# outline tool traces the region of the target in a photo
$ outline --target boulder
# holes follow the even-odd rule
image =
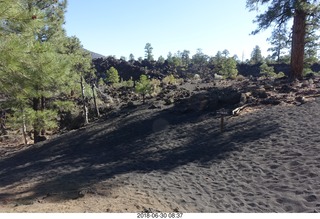
[[[165,105],[172,105],[174,103],[174,99],[171,97],[169,98],[167,98],[163,101],[165,101]]]
[[[241,93],[240,101],[240,105],[243,105],[247,103],[248,95],[247,97],[246,93]]]
[[[261,89],[254,90],[252,93],[254,97],[261,98],[263,99],[268,97],[268,95],[265,89],[263,88],[259,88]]]
[[[227,105],[232,105],[239,104],[241,99],[241,93],[235,90],[230,90],[226,89],[226,90],[221,91],[218,97],[219,99],[219,103]]]
[[[286,84],[282,86],[278,91],[280,93],[286,93],[294,92],[298,91],[289,85]]]
[[[211,112],[214,111],[216,111],[219,107],[219,100],[218,96],[213,96],[215,95],[211,96],[210,97],[208,101],[207,110]]]
[[[260,103],[266,105],[278,105],[282,102],[281,101],[275,98],[274,98],[270,97],[272,98],[268,98],[261,101]]]
[[[136,108],[137,107],[135,103],[133,101],[129,101],[127,104],[127,107],[130,108]]]
[[[161,109],[162,108],[161,105],[152,104],[148,109]]]

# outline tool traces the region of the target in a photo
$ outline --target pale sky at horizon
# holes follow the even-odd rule
[[[206,54],[213,57],[218,51],[222,51],[226,49],[230,52],[230,56],[237,55],[241,61],[243,54],[245,59],[249,58],[254,47],[259,44],[264,56],[268,55],[267,49],[272,46],[266,41],[271,34],[271,29],[260,33],[254,36],[249,34],[258,26],[252,22],[258,12],[250,12],[246,7],[246,0],[154,0],[92,0],[88,1],[82,0],[68,0],[65,28],[68,36],[77,36],[85,48],[92,51],[106,56],[111,55],[115,55],[118,59],[122,56],[128,57],[131,52],[137,60],[138,57],[144,57],[144,48],[147,43],[151,43],[155,60],[161,55],[166,58],[169,52],[176,53],[177,51],[189,50],[192,56],[199,47]]]

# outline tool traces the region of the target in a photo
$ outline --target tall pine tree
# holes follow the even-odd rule
[[[274,47],[269,48],[268,51],[272,52],[271,57],[274,61],[275,59],[277,63],[281,63],[281,56],[285,55],[289,46],[289,36],[288,32],[287,27],[286,25],[280,25],[273,30],[272,35],[271,37],[267,39],[271,44]]]
[[[257,16],[255,22],[258,23],[258,29],[252,33],[255,34],[264,29],[269,28],[272,24],[279,25],[283,25],[287,23],[293,18],[292,34],[291,57],[291,74],[292,78],[302,78],[303,71],[304,65],[304,58],[307,30],[308,26],[312,29],[318,28],[320,21],[319,19],[320,15],[320,8],[318,0],[247,0],[247,6],[250,10],[254,10],[258,8],[259,4],[268,6],[267,10],[263,13]]]
[[[68,86],[71,78],[71,63],[68,55],[63,53],[66,36],[62,26],[64,22],[64,15],[66,4],[65,0],[56,1],[46,0],[40,1],[27,0],[12,1],[1,1],[2,6],[8,9],[5,15],[1,15],[2,21],[0,37],[5,44],[1,43],[1,50],[5,52],[5,56],[0,56],[0,66],[2,66],[0,76],[0,80],[2,84],[1,92],[5,94],[7,98],[6,104],[12,108],[14,112],[13,120],[22,124],[24,135],[28,124],[33,129],[34,141],[37,142],[40,140],[40,135],[45,129],[56,127],[57,112],[54,109],[54,102],[60,98]]]
[[[65,46],[65,52],[69,57],[70,62],[71,60],[71,71],[73,76],[76,77],[75,81],[80,85],[84,118],[85,124],[89,124],[88,111],[88,98],[85,91],[86,86],[90,86],[85,82],[90,80],[92,93],[97,114],[98,118],[100,115],[96,99],[95,91],[96,85],[95,87],[94,73],[94,69],[93,67],[90,53],[85,50],[82,46],[80,40],[76,37],[70,37],[65,43],[64,48]]]

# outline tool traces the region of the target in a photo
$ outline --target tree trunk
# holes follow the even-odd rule
[[[5,110],[1,110],[3,111],[0,111],[0,135],[2,134],[6,135],[7,134],[6,127],[6,114]]]
[[[28,143],[27,138],[27,132],[26,123],[26,119],[25,114],[23,109],[22,112],[23,122],[22,127],[22,131],[25,145],[29,144]]]
[[[83,106],[83,110],[85,122],[85,124],[89,124],[88,115],[88,109],[86,104],[85,91],[84,79],[81,75],[81,84],[80,82],[81,86],[82,96]]]
[[[41,98],[41,111],[44,111],[45,109],[46,104],[45,103],[46,99],[43,95]],[[41,130],[41,135],[45,136],[43,135],[45,135],[45,131],[46,131],[44,128],[44,126]]]
[[[300,9],[296,9],[293,24],[292,42],[291,55],[291,75],[292,79],[302,79],[303,75],[304,61],[305,35],[306,37],[306,19],[307,15],[305,11]]]
[[[281,48],[279,45],[277,52],[277,63],[280,64],[280,56],[281,52]]]
[[[143,104],[145,104],[146,96],[146,94],[144,93],[142,94],[143,100]]]
[[[40,129],[39,120],[36,114],[36,118],[33,125],[34,133],[34,143],[36,143],[40,141]],[[33,109],[37,115],[37,111],[39,111],[40,102],[40,98],[33,98]]]
[[[96,111],[98,117],[100,117],[100,114],[98,106],[96,100],[95,90],[95,86],[94,82],[91,86],[92,90],[94,103]]]

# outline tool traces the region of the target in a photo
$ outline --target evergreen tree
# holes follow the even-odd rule
[[[214,66],[215,66],[215,72],[221,75],[225,78],[235,79],[238,73],[237,66],[237,62],[235,58],[233,57],[228,57],[229,53],[227,50],[225,50],[221,53],[219,50],[216,55],[213,59],[212,61]]]
[[[76,79],[70,79],[71,81],[77,83],[75,84],[80,84],[81,96],[82,98],[83,112],[85,124],[89,124],[88,111],[88,98],[85,91],[87,86],[89,86],[86,81],[86,79],[91,82],[92,96],[94,97],[95,107],[99,117],[99,112],[98,108],[96,104],[95,95],[95,80],[92,80],[94,71],[93,68],[90,53],[83,48],[80,41],[77,37],[69,37],[65,42],[64,46],[65,50],[64,52],[68,55],[71,67],[72,76]],[[75,85],[71,87],[77,87]]]
[[[182,60],[179,54],[175,54],[172,58],[172,63],[171,64],[175,67],[176,67],[182,66]]]
[[[261,64],[259,68],[260,68],[260,75],[271,78],[280,78],[285,77],[285,74],[283,72],[275,73],[274,68],[274,67],[266,65],[268,64],[264,62],[264,63]]]
[[[189,65],[191,60],[190,57],[190,51],[186,50],[185,50],[181,53],[181,57],[182,63],[183,65],[187,66]]]
[[[150,43],[147,43],[145,46],[145,58],[149,61],[154,61],[154,58],[152,53],[153,49],[153,48]]]
[[[167,56],[167,61],[168,63],[172,63],[173,62],[172,58],[173,60],[173,56],[171,52],[169,52]]]
[[[140,79],[136,84],[135,88],[136,92],[141,94],[143,98],[143,103],[145,103],[145,101],[146,95],[151,93],[152,91],[152,83],[151,85],[150,81],[146,75],[142,75],[141,74]]]
[[[268,77],[273,77],[277,74],[274,71],[274,67],[269,66],[265,63],[262,63],[259,68],[260,68],[260,75],[262,75]]]
[[[195,65],[203,66],[207,64],[209,59],[209,57],[202,52],[202,49],[197,49],[197,50],[196,54],[192,56],[192,63],[197,64]]]
[[[291,42],[292,40],[291,49],[291,74],[292,78],[302,78],[303,71],[304,65],[304,58],[306,38],[308,30],[307,31],[308,26],[313,30],[319,27],[320,21],[320,8],[318,0],[247,0],[247,6],[251,11],[257,9],[259,6],[259,4],[264,5],[268,5],[267,10],[263,13],[257,16],[255,22],[258,23],[258,29],[252,33],[255,34],[264,29],[269,28],[272,24],[281,25],[287,24],[289,20],[293,19],[292,33]]]
[[[214,65],[215,66],[217,66],[221,61],[223,59],[221,51],[218,51],[214,57],[210,58],[210,63]]]
[[[312,64],[318,62],[318,57],[317,57],[320,46],[319,35],[317,35],[318,30],[320,27],[319,25],[317,29],[312,28],[311,21],[308,21],[307,24],[307,32],[305,42],[305,54],[304,52],[305,57],[304,64],[305,64],[305,68],[310,68]]]
[[[0,80],[2,83],[1,90],[7,94],[7,103],[13,110],[16,121],[22,121],[24,135],[29,123],[34,131],[34,138],[35,142],[40,140],[39,136],[45,129],[56,127],[57,112],[53,109],[53,105],[56,99],[61,96],[67,85],[70,77],[69,73],[69,63],[65,54],[61,53],[65,34],[62,27],[64,20],[64,13],[66,1],[33,1],[22,0],[13,2],[1,1],[1,8],[7,8],[5,15],[1,14],[3,16],[0,35],[1,40],[0,47],[6,51],[5,56],[0,56],[0,66],[3,67],[0,76]]]
[[[106,75],[106,79],[105,79],[107,83],[114,84],[119,82],[120,80],[119,74],[116,68],[112,67],[108,70],[107,69]]]
[[[30,86],[33,90],[32,105],[33,110],[36,116],[33,122],[34,136],[35,143],[39,140],[40,132],[43,134],[46,128],[44,125],[48,121],[53,124],[57,116],[49,118],[41,115],[49,113],[54,116],[53,110],[47,104],[48,99],[55,99],[63,94],[70,78],[70,65],[65,54],[62,53],[63,48],[63,44],[66,39],[65,32],[62,26],[64,23],[64,15],[66,7],[66,0],[56,1],[44,0],[42,1],[26,1],[25,7],[29,12],[33,13],[32,18],[34,20],[40,20],[43,22],[42,27],[33,32],[35,37],[32,50],[25,68],[29,73],[32,79]]]
[[[229,56],[230,52],[229,51],[225,49],[222,53],[222,55],[226,58]]]
[[[251,54],[251,56],[250,63],[254,65],[255,64],[257,64],[262,63],[263,59],[261,50],[259,46],[257,45],[253,50]]]
[[[133,54],[131,53],[129,56],[129,62],[133,63],[135,60],[135,58]]]
[[[268,40],[271,44],[274,47],[269,48],[268,51],[272,52],[271,57],[272,59],[276,60],[277,63],[279,63],[283,60],[281,60],[281,56],[286,54],[287,51],[285,50],[289,48],[289,40],[287,26],[285,25],[280,25],[275,29],[273,30],[272,35]]]
[[[1,7],[0,18],[1,22],[0,29],[0,91],[1,94],[6,96],[7,101],[4,104],[6,108],[10,108],[17,113],[14,114],[20,119],[17,119],[24,135],[25,139],[25,143],[27,143],[26,136],[27,121],[26,120],[26,105],[29,104],[25,94],[30,91],[26,89],[26,83],[29,79],[28,75],[22,71],[23,67],[21,61],[28,57],[27,54],[30,49],[30,44],[28,43],[33,36],[32,32],[30,30],[39,28],[39,22],[34,20],[32,17],[31,12],[20,6],[24,1],[17,1],[5,0],[0,2],[0,9]]]
[[[162,64],[165,63],[165,60],[163,56],[159,56],[158,61],[158,63]]]
[[[220,74],[222,75],[226,78],[235,79],[238,74],[237,65],[237,61],[233,58],[225,58],[221,65]]]

